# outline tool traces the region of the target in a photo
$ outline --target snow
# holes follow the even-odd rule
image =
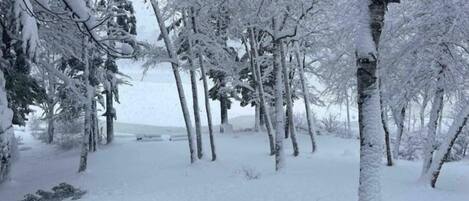
[[[356,46],[356,53],[358,58],[365,58],[371,61],[376,60],[377,56],[377,49],[372,37],[370,26],[370,15],[368,7],[369,3],[370,5],[370,0],[357,0],[358,10],[357,19],[356,42],[355,40]]]
[[[160,200],[177,201],[217,201],[221,200],[232,201],[244,200],[255,201],[282,201],[286,200],[305,201],[317,200],[326,201],[348,201],[357,199],[359,146],[358,141],[341,139],[328,136],[318,136],[317,141],[320,148],[316,154],[304,152],[297,158],[291,157],[292,150],[290,146],[285,147],[287,167],[280,175],[274,171],[274,158],[269,156],[267,137],[262,133],[235,133],[231,135],[216,135],[219,160],[211,163],[208,157],[193,165],[189,165],[189,156],[187,152],[187,141],[169,142],[137,142],[132,138],[121,138],[117,136],[113,145],[108,147],[103,147],[97,152],[89,155],[89,169],[83,174],[77,174],[79,150],[63,152],[32,139],[28,133],[17,131],[18,135],[24,138],[23,148],[32,147],[22,152],[22,156],[13,168],[12,180],[0,187],[1,201],[17,201],[26,193],[35,192],[38,188],[47,189],[61,182],[68,182],[88,191],[82,200],[87,201],[156,201]],[[469,161],[446,164],[438,189],[432,189],[418,185],[417,178],[420,172],[420,163],[401,161],[396,166],[384,168],[383,177],[383,201],[465,201],[469,195],[467,188],[469,184],[469,176],[467,172]],[[300,147],[310,147],[307,134],[299,134]],[[252,179],[247,175],[256,175],[260,178]]]
[[[39,41],[38,34],[38,29],[36,19],[33,13],[33,7],[29,0],[24,0],[22,1],[15,1],[15,5],[14,9],[15,13],[15,17],[20,19],[19,26],[20,27],[23,44],[23,50],[31,57],[35,56],[35,52]]]

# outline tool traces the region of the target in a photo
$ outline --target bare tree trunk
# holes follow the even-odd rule
[[[378,48],[382,27],[384,24],[384,18],[386,7],[385,1],[377,0],[360,0],[358,6],[360,7],[358,31],[357,36],[357,80],[358,102],[359,120],[360,142],[360,167],[358,197],[359,201],[381,201],[381,184],[380,179],[383,138],[384,134],[382,122],[380,120],[380,97],[378,76],[377,72],[378,56]]]
[[[252,51],[250,52],[254,55],[252,55],[252,59],[254,60],[255,66],[254,64],[255,71],[253,72],[257,78],[258,82],[256,83],[259,93],[260,110],[263,115],[261,115],[265,121],[266,128],[269,141],[270,152],[270,156],[275,154],[275,148],[273,134],[273,128],[272,123],[270,117],[269,110],[266,103],[265,99],[265,95],[263,86],[262,75],[259,63],[255,60],[257,59],[259,55],[258,56],[257,46],[254,34],[254,30],[250,28],[249,33],[249,38],[250,44]]]
[[[427,125],[427,131],[426,142],[424,148],[424,156],[423,161],[422,176],[426,174],[432,163],[433,158],[433,154],[436,147],[436,130],[438,126],[438,118],[440,115],[443,103],[444,93],[443,84],[444,86],[443,79],[445,66],[441,65],[441,69],[438,75],[437,82],[437,88],[435,92],[431,110],[430,113],[430,119]]]
[[[349,98],[350,99],[348,91],[348,89],[345,90],[346,102],[346,108],[347,128],[346,133],[347,131],[347,136],[348,138],[352,138],[351,124],[350,111],[350,102]]]
[[[47,75],[49,80],[48,85],[48,89],[47,89],[49,98],[48,96],[47,113],[47,118],[48,126],[47,135],[48,137],[47,142],[48,144],[52,144],[54,140],[55,128],[54,111],[55,107],[55,101],[53,97],[53,93],[55,92],[55,77],[48,73]]]
[[[281,66],[283,75],[283,79],[285,90],[285,94],[286,98],[287,108],[286,113],[287,111],[287,117],[286,121],[288,126],[286,132],[290,131],[290,133],[293,149],[294,150],[293,154],[294,156],[298,156],[299,154],[299,150],[296,135],[294,123],[293,118],[293,107],[292,94],[289,81],[289,70],[287,66],[286,67],[285,54],[284,45],[281,41],[280,46],[280,54]]]
[[[152,4],[153,10],[157,19],[160,30],[164,40],[167,51],[169,56],[172,60],[171,63],[173,72],[176,82],[178,93],[183,114],[188,137],[188,141],[190,154],[191,163],[194,163],[197,159],[195,152],[194,145],[193,131],[190,117],[182,84],[181,78],[179,72],[179,67],[177,55],[173,45],[170,39],[162,17],[158,3],[156,0],[150,0],[151,4]]]
[[[387,166],[392,166],[393,164],[391,151],[390,144],[389,130],[388,128],[386,118],[387,120],[387,114],[384,108],[383,104],[382,97],[380,97],[381,113],[381,118],[385,135],[385,146],[386,152]]]
[[[246,53],[249,53],[250,59],[250,70],[252,73],[251,78],[256,86],[259,81],[258,81],[256,76],[255,75],[255,62],[253,58],[252,48],[251,50],[250,50],[247,43],[247,38],[243,37],[242,40],[242,42],[244,45]],[[255,123],[254,126],[254,130],[255,132],[259,132],[260,130],[260,112],[261,114],[260,107],[260,101],[258,100],[256,101],[255,102],[255,114],[254,119]],[[258,87],[255,87],[255,92],[258,99],[259,99],[259,91]]]
[[[428,95],[428,91],[425,91],[423,96],[422,99],[422,104],[420,108],[419,114],[420,118],[420,129],[422,132],[425,126],[425,110],[427,106],[429,100]]]
[[[260,130],[265,130],[266,128],[266,124],[265,115],[266,115],[261,103],[259,103],[259,124]],[[254,73],[255,74],[257,74],[256,71],[257,68],[255,66]]]
[[[196,73],[194,69],[193,70],[194,65],[192,63],[192,58],[190,58],[190,61],[192,68],[190,71],[190,76],[192,89],[193,103],[193,108],[195,123],[196,133],[197,151],[197,155],[200,160],[203,156],[203,147],[202,140],[200,116],[198,103],[197,82]],[[188,50],[192,52],[192,49]]]
[[[108,144],[112,143],[114,135],[114,125],[115,111],[113,105],[113,91],[111,90],[113,86],[111,86],[110,89],[105,92],[106,96],[106,114],[105,112],[106,120],[106,143]]]
[[[448,132],[447,138],[442,144],[435,154],[435,157],[427,172],[424,176],[425,182],[429,182],[431,187],[434,188],[436,184],[438,178],[441,171],[441,169],[453,146],[455,141],[459,135],[462,131],[468,120],[469,116],[469,106],[465,104],[465,106],[459,113],[453,122]]]
[[[276,120],[275,127],[276,125],[275,134],[275,151],[276,171],[279,171],[283,169],[285,165],[285,160],[283,144],[284,121],[283,98],[283,91],[285,87],[284,85],[281,65],[278,60],[279,58],[280,50],[282,41],[277,39],[278,33],[275,17],[272,20],[272,26],[274,31],[273,52],[273,73],[275,77],[275,112]]]
[[[80,156],[80,160],[78,172],[84,172],[87,168],[87,163],[89,148],[91,128],[91,124],[92,90],[89,79],[90,75],[90,67],[88,51],[89,45],[88,37],[85,37],[83,46],[84,48],[83,60],[85,65],[84,66],[84,72],[83,76],[84,84],[86,88],[85,95],[84,112],[85,113],[84,118],[84,131],[83,136],[82,147]]]
[[[225,133],[227,128],[228,128],[228,99],[225,94],[222,93],[219,100],[220,104],[220,115],[221,119],[220,128],[220,133]],[[222,89],[223,88],[227,86],[226,85],[224,79],[221,84]]]
[[[295,56],[298,64],[298,68],[299,72],[301,85],[302,87],[303,97],[305,105],[306,114],[308,129],[308,133],[310,137],[311,141],[312,148],[312,152],[315,152],[317,148],[314,135],[314,130],[312,116],[309,99],[309,94],[307,88],[307,86],[304,73],[304,67],[305,59],[304,55],[302,60],[300,57],[299,48],[298,46],[295,52]]]
[[[393,111],[393,115],[394,119],[397,129],[396,137],[396,141],[394,145],[394,159],[398,160],[399,158],[400,143],[401,143],[404,129],[404,125],[406,110],[406,104],[402,105],[402,107],[401,105],[397,111]]]
[[[91,149],[89,149],[93,152],[96,152],[97,148],[98,129],[98,125],[97,110],[97,104],[96,100],[93,100],[92,103],[92,114],[91,112],[92,118],[91,117],[92,123],[92,128],[91,126],[92,132],[91,131],[92,136],[91,138],[92,140]]]
[[[260,130],[260,108],[259,103],[256,103],[255,108],[255,119],[254,130],[255,132],[259,132]]]
[[[207,121],[209,132],[209,137],[211,149],[212,161],[215,161],[217,157],[216,155],[216,151],[213,132],[213,128],[211,112],[209,96],[209,89],[207,80],[205,67],[203,62],[203,58],[202,51],[199,51],[197,54],[199,65],[201,71],[201,75],[203,83],[204,91],[204,96],[206,112],[207,117]],[[193,33],[196,34],[198,33],[196,20],[195,17],[195,12],[193,7],[191,7],[190,10],[190,14],[192,26]]]

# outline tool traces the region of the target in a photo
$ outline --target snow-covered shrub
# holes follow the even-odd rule
[[[399,150],[399,157],[400,159],[413,161],[414,160],[418,160],[421,158],[423,151],[423,147],[425,143],[425,138],[426,132],[422,131],[415,131],[410,133],[406,132],[403,133]],[[395,144],[395,139],[391,139],[392,144]]]
[[[67,150],[77,147],[80,145],[83,128],[83,118],[71,120],[61,120],[55,121],[54,139],[53,144],[58,145],[58,147],[62,149]],[[32,118],[32,119],[29,125],[32,134],[35,138],[40,140],[46,143],[48,138],[47,128],[47,124],[42,119],[38,118]]]
[[[341,122],[337,120],[338,116],[338,115],[329,114],[329,116],[328,117],[324,117],[320,122],[321,129],[330,134],[334,133],[338,133],[339,130],[341,130]]]
[[[72,185],[66,183],[62,183],[52,188],[52,193],[51,191],[39,190],[34,194],[28,194],[24,196],[25,198],[21,201],[52,201],[73,200],[77,200],[81,198],[86,192],[72,186]]]
[[[78,120],[64,121],[57,121],[56,124],[54,139],[55,143],[62,149],[67,150],[77,147],[79,147],[80,144],[82,139],[83,125],[84,127],[83,120],[81,119],[76,119]]]
[[[243,167],[235,172],[237,173],[237,174],[242,176],[246,179],[248,180],[252,180],[259,179],[261,177],[261,173],[254,168],[250,167]]]

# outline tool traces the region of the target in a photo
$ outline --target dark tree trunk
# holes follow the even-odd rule
[[[198,52],[197,56],[201,73],[201,77],[203,82],[204,92],[205,107],[206,109],[207,121],[209,132],[209,137],[211,149],[212,161],[215,161],[217,157],[216,154],[215,144],[214,140],[213,129],[212,119],[211,112],[209,97],[209,90],[205,68],[203,60],[203,56],[201,52]],[[195,16],[195,12],[193,7],[191,7],[190,10],[190,14],[192,26],[192,30],[194,34],[198,33],[196,20]]]
[[[112,90],[107,90],[105,94],[106,94],[106,114],[105,112],[106,120],[106,143],[108,144],[112,143],[114,136],[114,124],[115,112],[113,106],[113,94]]]
[[[406,104],[402,106],[401,105],[399,111],[393,111],[394,120],[396,124],[397,127],[396,140],[394,148],[394,159],[399,159],[399,156],[400,144],[402,140],[402,137],[404,129],[404,125],[406,110],[407,106]]]
[[[227,98],[225,94],[221,94],[220,99],[220,112],[221,118],[220,129],[220,133],[224,133],[226,130],[228,123],[228,102]],[[224,82],[221,87],[224,88],[225,86]],[[221,81],[223,82],[225,81]]]
[[[288,137],[288,133],[290,133],[293,148],[294,152],[293,154],[294,156],[298,156],[299,155],[299,151],[295,130],[293,118],[293,106],[292,93],[290,81],[289,76],[289,70],[286,64],[285,55],[284,44],[280,42],[280,58],[283,77],[283,81],[284,83],[287,108],[286,113],[287,113],[286,118],[286,126],[285,130],[286,136],[285,134],[286,139]]]
[[[256,84],[257,87],[259,92],[260,114],[261,118],[261,122],[265,122],[269,143],[270,152],[270,156],[275,154],[275,147],[273,133],[273,129],[272,122],[270,117],[269,110],[266,103],[264,89],[262,79],[262,75],[259,63],[255,60],[257,59],[259,55],[258,54],[257,45],[254,34],[254,29],[250,29],[249,32],[249,38],[251,49],[251,58],[254,62],[254,74],[257,78],[258,82]]]
[[[203,152],[202,135],[202,131],[200,119],[199,107],[198,103],[197,82],[196,74],[195,70],[191,69],[190,72],[190,76],[192,89],[193,103],[193,108],[195,123],[196,134],[197,154],[197,155],[200,160],[203,156]],[[191,66],[194,66],[191,58],[190,60]]]

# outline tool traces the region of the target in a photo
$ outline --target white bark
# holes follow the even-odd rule
[[[84,130],[82,142],[82,146],[81,150],[79,167],[78,172],[86,171],[87,167],[87,160],[89,149],[90,136],[91,128],[91,117],[92,91],[92,87],[90,86],[89,79],[90,72],[89,59],[88,51],[89,45],[88,37],[85,37],[84,42],[84,57],[83,55],[84,68],[83,81],[86,88],[85,95],[84,110],[85,115],[84,116]]]
[[[151,4],[152,4],[153,10],[157,19],[160,30],[169,56],[172,61],[171,63],[173,72],[176,82],[178,93],[183,114],[186,128],[187,131],[189,148],[190,153],[191,163],[194,163],[197,159],[195,152],[194,146],[195,142],[194,141],[192,125],[183,88],[181,78],[179,72],[179,67],[177,55],[174,47],[170,39],[162,17],[158,2],[155,0],[150,0]]]
[[[444,97],[443,80],[442,75],[443,77],[443,68],[439,74],[437,84],[437,88],[435,92],[431,110],[430,113],[430,119],[427,125],[427,135],[425,141],[424,149],[424,153],[422,172],[422,176],[426,174],[432,162],[433,158],[433,154],[436,147],[436,131],[438,124],[438,118],[440,115],[442,107],[442,102]]]
[[[358,18],[358,26],[356,42],[357,62],[357,82],[360,138],[360,167],[358,197],[358,201],[381,201],[381,165],[384,132],[381,118],[380,99],[378,75],[377,70],[378,58],[377,49],[381,34],[381,30],[384,23],[385,6],[385,1],[371,0],[358,0],[360,10]]]
[[[308,133],[310,137],[312,148],[312,152],[315,152],[317,148],[314,135],[314,126],[312,116],[312,112],[310,107],[309,96],[307,88],[307,84],[305,79],[304,70],[304,65],[303,61],[305,61],[300,58],[299,50],[295,51],[295,56],[298,64],[298,68],[299,72],[301,85],[302,87],[303,97],[305,105],[306,114],[308,129]]]
[[[445,140],[436,151],[434,158],[431,163],[429,169],[423,177],[425,183],[429,185],[434,188],[442,167],[444,163],[446,158],[450,152],[455,141],[462,130],[466,124],[469,117],[469,105],[465,105],[465,106],[457,115],[448,131],[448,134]]]
[[[277,30],[276,21],[273,17],[272,22],[274,33],[274,39],[273,46],[274,44],[273,53],[273,71],[275,78],[275,114],[276,120],[275,127],[275,151],[276,171],[280,171],[284,168],[285,164],[285,157],[283,145],[284,133],[284,116],[285,118],[283,107],[283,92],[284,86],[281,66],[278,61],[279,57],[281,41],[277,39]]]

